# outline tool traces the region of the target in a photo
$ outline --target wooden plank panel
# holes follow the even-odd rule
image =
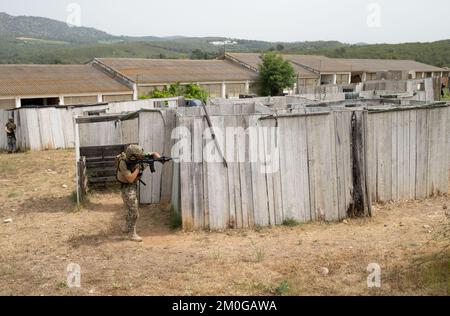
[[[412,110],[414,111],[409,111],[410,116],[409,117],[409,193],[408,198],[411,200],[415,199],[415,187],[416,183],[415,179],[416,169],[416,154],[417,156],[416,149],[417,151],[416,144],[416,131],[417,119],[416,121],[417,114],[417,110]]]
[[[428,195],[427,191],[428,175],[428,122],[428,110],[423,109],[417,110],[416,117],[416,145],[417,155],[416,160],[415,183],[415,199],[425,199]]]
[[[392,130],[391,126],[392,122],[392,118],[388,112],[380,114],[378,130],[379,135],[378,142],[378,151],[377,155],[378,163],[378,188],[379,198],[381,202],[391,201],[392,197],[392,176],[391,172],[392,160],[392,145],[391,136]]]
[[[376,201],[376,182],[377,178],[376,173],[376,145],[375,138],[376,136],[374,124],[376,117],[377,116],[369,112],[368,117],[368,131],[367,129],[368,137],[368,164],[369,182],[369,186],[373,202]]]
[[[171,151],[175,141],[172,140],[172,132],[176,126],[176,118],[174,110],[168,110],[163,112],[164,122],[164,147],[163,154],[166,156],[170,156],[172,155]],[[173,178],[174,162],[172,161],[167,163],[163,167],[162,173],[161,196],[161,202],[166,203],[171,200],[172,192],[172,184]]]
[[[331,158],[329,169],[325,170],[324,177],[328,177],[330,179],[326,182],[330,184],[330,191],[328,191],[329,195],[328,201],[328,205],[326,209],[326,220],[330,221],[334,221],[339,220],[339,211],[337,185],[337,172],[336,143],[334,137],[336,133],[336,129],[335,122],[333,115],[325,116],[329,126],[329,137],[330,149],[327,154],[326,150],[329,150],[325,148],[325,157]]]
[[[39,121],[38,110],[36,109],[26,109],[26,114],[28,130],[28,135],[30,147],[31,150],[42,150],[43,148],[41,142],[40,130],[39,125]]]
[[[300,216],[301,210],[298,202],[300,198],[296,196],[296,179],[297,171],[296,164],[297,160],[294,154],[296,147],[294,144],[295,140],[303,136],[298,133],[299,127],[296,118],[281,118],[278,120],[280,131],[280,150],[283,154],[280,155],[281,186],[283,197],[282,202],[282,206],[284,217],[284,219],[294,219],[300,222],[301,218]],[[293,132],[298,134],[296,139],[292,134]]]
[[[244,152],[239,151],[239,173],[241,189],[242,220],[242,224],[243,228],[249,227],[254,225],[253,216],[253,197],[251,177],[251,171],[250,156],[249,152],[250,148],[249,143],[249,137],[247,128],[249,127],[249,122],[248,117],[241,117],[237,120],[246,130],[246,135],[241,135],[240,142],[245,148]]]
[[[313,174],[313,177],[310,181],[311,191],[314,190],[315,215],[317,219],[326,220],[333,220],[337,219],[335,208],[336,204],[335,182],[336,176],[336,169],[332,167],[333,161],[329,154],[333,151],[331,143],[335,138],[331,134],[331,115],[321,115],[308,117],[313,128],[309,130],[308,136],[309,148],[315,148],[310,154],[310,160],[312,163],[312,167],[310,167],[310,175]]]
[[[251,162],[251,174],[253,193],[254,217],[254,225],[269,226],[269,218],[268,199],[267,192],[267,180],[264,171],[263,158],[264,149],[263,134],[257,121],[257,117],[251,117],[252,125],[258,127],[255,131],[254,147],[250,151],[256,151],[257,156],[255,160]]]
[[[194,229],[194,199],[198,199],[199,197],[193,195],[191,181],[192,152],[191,148],[191,139],[190,135],[182,135],[178,134],[178,139],[183,136],[186,138],[182,139],[186,142],[188,151],[179,158],[184,158],[187,160],[181,159],[180,162],[180,201],[182,221],[183,229],[188,231]],[[182,118],[178,118],[178,123],[179,127],[184,127],[191,130],[192,118],[184,117]]]
[[[238,220],[237,217],[241,216],[237,214],[236,187],[237,183],[236,183],[238,179],[235,178],[235,170],[237,167],[236,162],[235,138],[234,134],[228,135],[226,128],[231,128],[231,129],[236,127],[235,118],[234,116],[225,116],[224,119],[224,127],[223,131],[225,139],[225,147],[223,152],[227,160],[228,168],[226,169],[228,181],[228,185],[227,189],[228,191],[229,215],[229,224],[230,228],[236,228]]]
[[[296,152],[297,156],[295,157],[296,165],[296,178],[298,181],[296,184],[296,197],[299,202],[298,211],[299,217],[302,221],[307,222],[313,220],[311,209],[311,201],[309,179],[310,170],[309,172],[308,137],[308,130],[307,117],[298,117],[296,126],[297,134],[294,136]]]
[[[337,111],[333,113],[335,122],[336,130],[335,135],[336,137],[335,141],[336,145],[336,161],[337,175],[336,180],[337,189],[338,215],[339,219],[343,219],[347,217],[347,211],[349,206],[352,201],[352,182],[351,149],[350,145],[351,141],[351,119],[352,113],[349,111]]]
[[[209,215],[209,224],[211,229],[224,229],[228,227],[229,221],[229,204],[227,171],[216,148],[215,142],[211,139],[208,142],[208,147],[215,155],[218,162],[207,162],[207,178]],[[219,143],[223,145],[223,132],[224,121],[223,117],[211,117],[211,121],[217,134]]]
[[[319,175],[316,175],[316,169],[315,165],[320,162],[315,160],[316,152],[316,147],[314,143],[315,139],[313,131],[317,128],[314,124],[314,122],[311,117],[306,117],[307,135],[308,160],[308,164],[309,184],[308,182],[310,197],[310,214],[311,221],[315,221],[319,219],[318,215],[316,211],[316,205],[315,178]]]
[[[203,177],[203,143],[202,134],[204,127],[203,120],[199,118],[194,118],[191,124],[192,148],[193,157],[194,159],[191,165],[192,174],[190,176],[192,188],[193,203],[193,207],[194,229],[201,229],[205,228],[205,221],[203,185],[204,182]]]

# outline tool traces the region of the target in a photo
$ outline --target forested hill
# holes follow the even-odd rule
[[[336,41],[317,41],[285,43],[238,39],[229,39],[222,37],[185,37],[181,36],[161,37],[150,36],[142,37],[115,36],[93,28],[69,26],[63,22],[41,17],[13,16],[0,12],[0,63],[85,63],[97,57],[162,58],[182,58],[205,59],[215,58],[224,52],[223,50],[239,52],[262,52],[274,50],[284,53],[319,54],[331,57],[364,58],[411,59],[438,66],[450,66],[450,40],[428,43],[385,44],[375,45],[358,44],[354,45],[347,44]]]

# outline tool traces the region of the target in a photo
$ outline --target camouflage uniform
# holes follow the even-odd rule
[[[132,232],[135,230],[137,221],[139,217],[139,212],[138,208],[139,204],[138,201],[137,184],[136,182],[131,184],[122,184],[121,192],[126,211],[126,228],[128,232]],[[123,169],[123,165],[119,170]],[[126,166],[125,162],[124,163]]]
[[[7,137],[8,153],[15,153],[16,151],[16,138],[15,134],[16,126],[12,120],[11,120],[6,124],[6,128],[10,131],[12,132],[8,133],[7,132]]]
[[[135,170],[129,170],[125,159],[130,159],[131,157],[142,158],[144,154],[144,150],[138,146],[132,145],[127,149],[126,153],[122,154],[123,159],[119,162],[117,176],[118,179],[122,184],[121,192],[126,212],[126,227],[125,231],[131,235],[131,239],[135,241],[142,241],[142,238],[139,237],[136,232],[136,227],[137,221],[139,217],[139,208],[137,185],[137,181],[139,181],[139,176],[134,183],[128,183],[125,177],[131,174]]]

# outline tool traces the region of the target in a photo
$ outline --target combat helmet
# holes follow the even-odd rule
[[[132,158],[139,159],[143,159],[145,155],[145,151],[144,150],[141,146],[135,145],[130,145],[126,150],[125,154],[126,154],[127,159],[134,159]]]

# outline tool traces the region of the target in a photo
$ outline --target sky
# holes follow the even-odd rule
[[[232,38],[290,42],[301,41],[336,40],[347,43],[379,43],[426,42],[446,39],[450,39],[450,19],[448,15],[450,4],[448,0],[267,0],[229,0],[225,1],[207,0],[48,0],[0,0],[0,11],[13,15],[42,16],[102,30],[114,35],[145,36],[173,36],[177,35],[198,37],[211,36],[220,36]]]

